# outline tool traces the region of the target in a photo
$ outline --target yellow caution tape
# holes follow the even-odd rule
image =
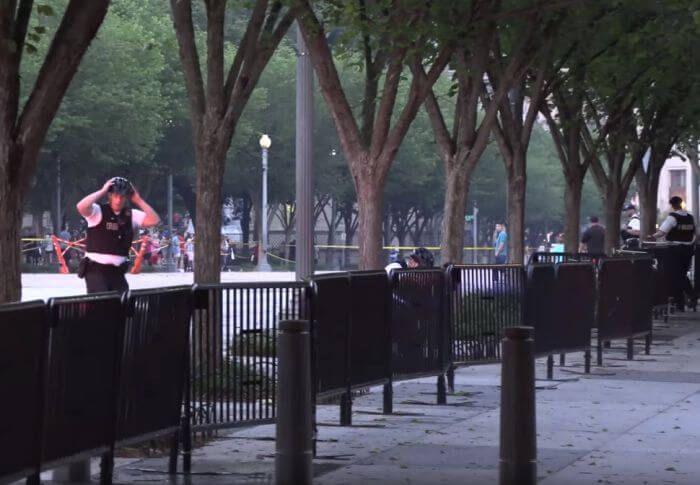
[[[276,255],[272,253],[268,252],[267,254],[269,258],[270,257],[283,261],[287,263],[294,263],[294,261],[286,259],[282,257]]]

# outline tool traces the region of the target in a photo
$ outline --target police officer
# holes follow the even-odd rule
[[[636,206],[631,203],[626,203],[623,207],[623,211],[626,215],[628,219],[620,234],[624,244],[628,239],[639,238],[640,236],[641,224],[639,216],[637,213]]]
[[[434,258],[431,252],[427,248],[421,247],[418,248],[403,261],[397,261],[391,263],[385,267],[385,270],[389,275],[393,269],[431,268],[434,266]]]
[[[669,249],[669,262],[671,267],[672,287],[672,293],[678,310],[683,312],[685,303],[684,294],[691,300],[695,298],[691,284],[687,276],[694,250],[694,245],[696,238],[696,225],[692,215],[683,209],[683,201],[679,196],[674,196],[669,200],[672,210],[656,232],[651,237],[655,239],[665,236],[667,241],[675,243]],[[690,304],[694,306],[694,301]]]
[[[87,233],[86,254],[80,264],[78,275],[85,278],[88,293],[107,291],[116,291],[123,292],[129,290],[125,275],[128,268],[128,259],[130,247],[138,228],[154,226],[160,222],[159,216],[150,205],[146,203],[128,180],[122,177],[116,177],[108,180],[100,190],[88,195],[77,204],[77,210],[87,223]],[[126,208],[127,200],[138,206],[143,210]],[[105,195],[109,198],[107,204],[97,204]]]

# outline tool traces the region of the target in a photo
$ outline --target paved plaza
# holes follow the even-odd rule
[[[40,273],[23,273],[22,278],[22,300],[25,301],[55,297],[82,295],[86,294],[85,282],[74,274]],[[146,272],[137,275],[127,274],[126,277],[131,289],[142,289],[183,285],[193,285],[193,272],[155,273]],[[229,282],[274,281],[294,281],[296,275],[292,272],[222,272],[221,281],[225,283]]]

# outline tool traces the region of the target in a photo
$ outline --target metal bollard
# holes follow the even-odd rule
[[[91,461],[88,457],[88,459],[75,462],[53,470],[53,480],[58,482],[71,483],[81,483],[90,481],[91,471]]]
[[[311,484],[313,475],[312,464],[311,365],[310,325],[308,321],[294,320],[280,321],[278,337],[278,388],[276,438],[275,475],[275,485]]]
[[[505,329],[505,337],[502,342],[503,349],[501,392],[499,482],[502,485],[535,485],[537,478],[536,446],[535,383],[533,327],[512,327]]]
[[[447,391],[446,386],[446,382],[444,374],[440,374],[437,378],[437,405],[443,405],[447,404],[447,400],[446,393]]]
[[[393,385],[391,379],[388,383],[384,384],[383,391],[383,411],[382,409],[383,414],[393,414]]]
[[[447,384],[449,392],[454,393],[455,391],[455,367],[454,365],[450,365],[448,369],[446,374],[447,380]]]
[[[350,389],[340,396],[340,426],[352,426],[352,398]]]

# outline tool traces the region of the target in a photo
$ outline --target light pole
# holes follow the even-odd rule
[[[262,204],[260,213],[262,238],[261,242],[258,246],[258,263],[256,269],[258,271],[272,271],[267,259],[268,240],[267,205],[267,181],[268,159],[268,150],[271,145],[271,139],[267,134],[263,134],[259,141],[260,146],[262,150]]]

